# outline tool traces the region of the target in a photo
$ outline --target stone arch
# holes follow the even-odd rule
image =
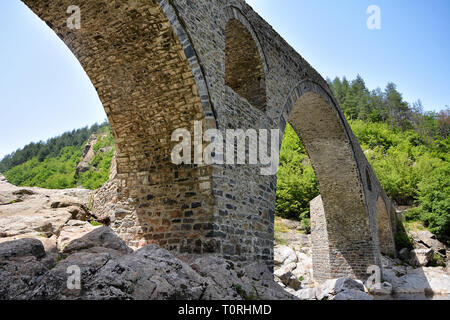
[[[265,111],[267,102],[266,91],[266,79],[267,67],[262,49],[258,39],[251,26],[239,10],[233,7],[228,7],[226,11],[229,18],[225,27],[225,84],[249,102],[253,106],[261,110]]]
[[[391,221],[389,213],[385,202],[381,196],[379,196],[377,202],[377,223],[378,237],[380,252],[385,255],[394,256],[395,254],[394,240],[393,235]]]
[[[288,121],[302,141],[309,156],[316,175],[321,195],[311,203],[311,227],[312,231],[314,279],[319,282],[328,279],[349,276],[362,279],[367,278],[366,273],[368,266],[377,264],[377,252],[370,230],[369,214],[365,199],[365,194],[363,182],[351,139],[345,125],[345,121],[331,94],[317,83],[310,80],[305,80],[292,90],[283,109],[280,126],[283,131]]]
[[[69,16],[65,10],[74,3],[69,0],[54,1],[22,0],[26,5],[52,28],[78,59],[96,89],[107,114],[116,143],[118,180],[117,197],[124,208],[116,208],[111,212],[114,228],[130,245],[141,246],[150,243],[157,243],[165,248],[182,252],[213,252],[217,248],[204,236],[212,230],[211,222],[213,209],[211,167],[191,164],[177,166],[171,163],[171,151],[175,142],[171,142],[171,134],[177,128],[187,128],[193,136],[194,121],[201,121],[206,129],[217,127],[203,73],[192,45],[173,8],[167,0],[149,1],[98,1],[80,0],[76,2],[81,11],[82,25],[80,30],[68,28],[66,21]]]

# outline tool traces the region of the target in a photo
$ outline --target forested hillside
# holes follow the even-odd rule
[[[389,83],[383,92],[380,88],[370,92],[366,87],[363,79],[359,76],[353,81],[337,78],[329,83],[366,155],[388,195],[400,205],[410,205],[415,207],[406,214],[407,223],[417,221],[442,238],[450,237],[450,172],[449,153],[450,111],[448,107],[439,113],[424,112],[420,101],[410,105],[405,102],[393,83]],[[299,219],[307,230],[309,225],[309,202],[319,194],[316,179],[306,153],[299,139],[292,128],[288,126],[283,139],[278,177],[277,200],[277,214],[283,217]]]
[[[95,124],[90,127],[86,127],[79,129],[66,132],[57,137],[51,138],[45,142],[41,141],[37,143],[31,143],[20,149],[4,157],[0,162],[0,172],[3,173],[16,166],[24,163],[32,158],[36,158],[40,162],[47,158],[57,157],[65,147],[72,147],[79,148],[83,146],[91,135],[98,132],[109,125],[106,121],[101,124]]]
[[[80,186],[90,189],[96,189],[103,185],[109,176],[109,171],[114,151],[114,142],[107,122],[68,132],[57,137],[49,139],[47,142],[31,143],[4,158],[0,163],[0,170],[10,182],[18,186],[33,186],[54,189],[72,188]],[[83,150],[89,139],[96,139],[93,146],[94,156],[87,161],[83,170],[77,170],[77,166],[83,159]]]

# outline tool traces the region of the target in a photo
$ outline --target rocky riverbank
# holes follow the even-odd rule
[[[0,175],[0,284],[0,299],[176,299],[199,300],[288,299],[298,299],[284,290],[273,280],[273,276],[266,266],[257,263],[241,266],[229,261],[209,255],[199,256],[175,256],[169,252],[154,245],[149,245],[136,250],[127,246],[109,227],[102,226],[97,217],[89,209],[89,200],[93,195],[91,191],[82,189],[62,190],[48,190],[37,188],[19,188],[10,184]],[[69,285],[72,272],[80,270],[80,280],[81,290]]]
[[[429,231],[411,232],[415,245],[414,250],[402,249],[398,259],[382,256],[383,270],[381,287],[369,289],[363,282],[346,278],[331,280],[321,285],[315,284],[313,278],[311,243],[309,235],[304,234],[297,223],[283,219],[276,219],[276,238],[278,243],[275,247],[275,279],[286,291],[303,300],[321,300],[344,299],[348,300],[399,299],[445,299],[450,298],[450,271],[448,267],[448,260],[444,260],[447,266],[431,267],[435,253],[444,257],[448,249],[445,245],[436,240]]]

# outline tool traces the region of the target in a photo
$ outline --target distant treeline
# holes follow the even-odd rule
[[[83,128],[66,132],[59,136],[49,139],[45,142],[31,143],[20,149],[4,157],[0,162],[0,172],[4,173],[11,169],[28,161],[34,158],[37,158],[38,162],[42,162],[47,158],[53,158],[59,156],[64,147],[73,147],[78,148],[82,146],[93,133],[97,133],[104,128],[109,126],[108,122],[106,121],[101,124],[95,124],[89,127],[87,126]]]
[[[342,80],[337,77],[332,81],[328,79],[328,82],[348,120],[362,120],[366,122],[381,122],[389,124],[392,129],[409,130],[414,130],[419,136],[430,141],[436,139],[448,139],[450,132],[450,108],[445,105],[445,109],[439,112],[425,112],[421,101],[419,100],[411,104],[403,100],[402,94],[398,92],[395,84],[391,82],[387,84],[386,88],[382,90],[378,88],[372,91],[368,90],[362,77],[358,75],[356,79],[352,81],[348,81],[345,77]]]

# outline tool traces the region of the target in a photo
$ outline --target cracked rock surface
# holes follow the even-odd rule
[[[36,239],[21,239],[0,244],[0,282],[2,286],[0,293],[0,299],[47,299],[82,300],[116,299],[143,300],[152,299],[163,300],[172,299],[193,300],[230,299],[237,300],[254,298],[267,299],[295,299],[274,282],[270,271],[262,264],[252,264],[244,267],[240,267],[229,261],[213,256],[192,257],[179,259],[167,251],[155,245],[149,245],[134,251],[127,247],[123,241],[108,227],[100,227],[66,245],[68,255],[59,256],[59,260],[50,262],[46,259],[47,255],[41,242]],[[75,269],[80,271],[80,288],[74,288],[67,284],[72,282]]]
[[[87,205],[94,196],[92,191],[83,189],[51,190],[36,188],[19,188],[8,183],[4,177],[0,177],[0,300],[17,299],[32,300],[69,299],[67,300],[130,299],[144,300],[149,299],[181,299],[192,300],[229,299],[233,300],[250,299],[297,299],[283,290],[273,279],[273,275],[265,265],[256,263],[240,266],[230,261],[210,255],[176,257],[171,253],[155,245],[148,245],[135,251],[126,245],[111,228],[104,226],[92,226],[89,221],[101,221],[101,212],[99,217],[92,214]],[[75,280],[79,270],[80,287]]]

